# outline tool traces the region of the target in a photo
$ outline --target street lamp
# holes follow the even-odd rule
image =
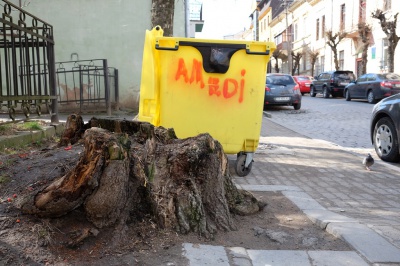
[[[287,43],[288,59],[288,64],[289,74],[292,74],[292,57],[291,53],[292,49],[291,37],[291,31],[289,34],[288,15],[288,6],[294,1],[292,0],[281,0],[283,3],[280,5],[285,8],[286,29],[286,39]]]

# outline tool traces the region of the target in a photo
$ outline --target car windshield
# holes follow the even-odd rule
[[[392,73],[384,73],[386,74],[381,74],[377,75],[380,79],[389,80],[400,80],[400,76],[398,74]]]
[[[295,84],[295,83],[294,79],[290,76],[286,75],[281,75],[277,76],[267,76],[266,84],[279,85],[286,85]]]

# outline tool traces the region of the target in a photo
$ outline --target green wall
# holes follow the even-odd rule
[[[55,52],[56,61],[78,60],[74,53],[79,55],[79,60],[100,59],[107,59],[109,67],[116,67],[119,71],[120,93],[120,102],[123,108],[136,109],[140,85],[142,54],[145,32],[151,29],[151,0],[42,0],[38,1],[32,1],[23,9],[54,26]],[[184,0],[176,0],[174,26],[174,36],[185,37],[185,29]],[[13,0],[14,5],[20,2]]]

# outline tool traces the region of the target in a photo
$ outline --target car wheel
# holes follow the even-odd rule
[[[316,95],[313,85],[310,89],[310,95],[311,97],[315,97]]]
[[[325,98],[329,98],[330,95],[329,95],[327,87],[324,87],[323,90],[323,97]]]
[[[295,103],[297,104],[293,104],[293,106],[295,110],[299,110],[301,107],[301,103]]]
[[[374,91],[370,90],[367,95],[367,97],[368,103],[372,104],[376,103],[375,97],[373,92]]]
[[[387,117],[383,117],[375,124],[373,135],[374,147],[377,154],[382,160],[390,162],[398,162],[400,157],[399,154],[399,148],[396,128],[395,127],[391,119]]]
[[[301,93],[301,94],[303,97],[305,93]]]
[[[345,93],[345,100],[347,101],[351,101],[350,93],[349,90],[346,90]]]

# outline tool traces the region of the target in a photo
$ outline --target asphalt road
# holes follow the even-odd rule
[[[353,100],[349,102],[342,98],[331,98],[327,99],[323,98],[319,94],[315,97],[311,97],[307,94],[302,97],[302,105],[301,109],[296,111],[293,107],[286,106],[272,107],[264,110],[271,115],[272,121],[303,135],[311,138],[324,140],[340,146],[351,151],[363,154],[367,152],[375,152],[371,143],[369,129],[370,125],[370,116],[374,105],[361,100]]]

